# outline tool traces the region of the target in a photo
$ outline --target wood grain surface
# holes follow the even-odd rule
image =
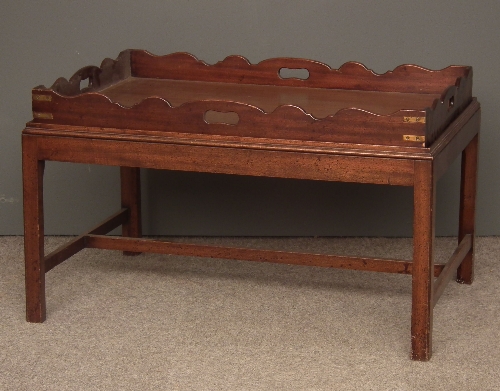
[[[121,53],[117,60],[105,59],[100,67],[88,66],[79,70],[68,80],[60,77],[49,90],[41,85],[33,90],[33,110],[34,122],[101,127],[108,127],[237,136],[268,137],[294,140],[423,147],[429,146],[471,101],[472,71],[471,67],[455,66],[435,71],[412,65],[403,65],[383,74],[377,74],[358,63],[350,62],[335,70],[317,61],[293,58],[275,58],[252,64],[242,56],[231,56],[213,65],[209,65],[186,53],[175,53],[164,56],[156,56],[141,50],[129,50]],[[285,78],[280,75],[280,69],[307,69],[307,78]],[[87,87],[82,87],[83,80],[88,80]]]
[[[346,63],[336,70],[313,60],[285,58],[271,59],[252,65],[243,57],[231,56],[211,66],[186,53],[156,56],[144,51],[131,50],[122,52],[117,60],[105,59],[100,67],[88,66],[79,70],[68,80],[60,78],[50,89],[41,86],[33,89],[33,118],[23,132],[23,169],[26,279],[26,314],[28,322],[44,322],[46,314],[44,274],[84,248],[116,249],[130,255],[145,252],[247,260],[407,274],[412,274],[411,359],[424,361],[431,359],[433,308],[456,270],[458,282],[471,283],[473,278],[474,237],[480,105],[472,95],[472,68],[452,66],[435,72],[413,65],[403,65],[383,74],[377,74],[358,63]],[[315,180],[413,186],[413,261],[409,261],[221,247],[167,242],[142,238],[140,168]],[[46,160],[53,161],[120,166],[121,209],[97,226],[46,256],[44,252],[43,178],[44,164]],[[461,153],[462,157],[458,247],[446,264],[434,265],[436,183]],[[282,68],[308,71],[305,78],[281,77]],[[122,238],[103,235],[122,225]]]

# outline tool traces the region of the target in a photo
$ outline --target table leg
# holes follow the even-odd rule
[[[430,359],[432,352],[432,326],[433,308],[432,304],[434,260],[433,255],[435,216],[435,206],[436,192],[432,161],[416,161],[414,179],[414,199],[413,246],[412,299],[412,323],[411,327],[412,349],[412,359],[425,361]]]
[[[142,236],[141,207],[141,195],[140,172],[140,168],[132,167],[120,167],[121,187],[121,203],[123,208],[128,208],[130,212],[128,221],[122,225],[122,236],[127,237],[133,237],[138,238]],[[137,255],[141,252],[136,252],[124,251],[124,255]]]
[[[45,287],[44,242],[43,188],[43,175],[45,162],[37,159],[37,143],[36,139],[28,137],[23,137],[22,147],[23,157],[22,163],[23,167],[23,192],[24,214],[24,236],[25,258],[25,278],[26,300],[26,318],[28,322],[35,322],[39,323],[44,321],[46,317]]]
[[[473,270],[474,260],[474,242],[475,220],[476,191],[477,183],[478,147],[478,141],[479,135],[477,134],[471,141],[462,153],[461,176],[460,205],[458,243],[462,240],[466,234],[470,234],[472,238],[472,245],[470,250],[457,270],[457,281],[461,283],[471,284],[474,276]]]

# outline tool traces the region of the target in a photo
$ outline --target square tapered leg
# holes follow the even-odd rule
[[[435,216],[435,205],[436,193],[432,161],[415,161],[414,190],[414,211],[413,234],[414,238],[412,282],[412,318],[411,323],[412,359],[423,361],[430,360],[432,353],[432,331],[433,303],[434,264],[433,255]]]
[[[22,141],[23,161],[23,189],[25,265],[26,310],[26,318],[28,322],[44,322],[46,315],[45,292],[44,236],[43,193],[43,184],[44,162],[37,159],[37,140],[28,136],[24,136]]]
[[[472,239],[471,249],[466,256],[457,270],[457,281],[461,283],[471,284],[474,277],[474,272],[473,268],[474,262],[474,245],[475,223],[476,190],[477,184],[478,148],[478,143],[479,135],[477,134],[471,141],[462,153],[461,177],[459,226],[458,243],[465,237],[465,235],[470,234]]]

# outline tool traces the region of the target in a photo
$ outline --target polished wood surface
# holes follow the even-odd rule
[[[454,253],[452,255],[447,263],[446,263],[438,277],[434,283],[433,305],[437,304],[440,297],[454,273],[463,262],[472,249],[473,246],[472,241],[472,234],[466,234],[460,242]]]
[[[26,308],[26,317],[28,321],[44,321],[46,316],[45,291],[45,280],[44,235],[43,190],[43,180],[45,161],[38,158],[37,143],[36,138],[22,137],[23,190],[24,232],[25,260]]]
[[[472,72],[471,67],[449,67],[437,72],[411,65],[404,65],[379,76],[359,63],[347,63],[337,70],[310,60],[283,58],[252,64],[242,57],[232,56],[214,65],[208,65],[185,53],[157,57],[140,50],[121,52],[117,60],[105,59],[100,67],[84,67],[68,80],[61,78],[49,89],[42,86],[33,89],[34,118],[23,131],[23,166],[27,321],[42,323],[45,319],[45,273],[84,248],[121,250],[128,255],[150,252],[406,274],[412,275],[411,357],[416,360],[429,360],[432,354],[433,310],[454,272],[459,282],[472,283],[473,274],[474,236],[480,104],[471,96]],[[142,238],[140,168],[317,180],[411,186],[414,191],[414,252],[412,261],[234,248],[177,243]],[[43,244],[43,173],[46,160],[53,161],[120,166],[121,209],[98,225],[45,256]],[[458,247],[445,264],[434,264],[434,236],[437,181],[460,154],[462,158]],[[303,79],[280,77],[281,68],[307,69],[309,77]],[[120,225],[122,237],[105,236]]]
[[[361,144],[423,147],[426,134],[426,123],[404,123],[405,117],[425,118],[425,110],[403,110],[387,115],[378,115],[361,109],[350,108],[339,111],[335,114],[318,120],[297,105],[281,105],[268,114],[259,107],[239,102],[219,100],[205,100],[191,101],[176,107],[171,107],[170,103],[159,97],[150,97],[129,108],[125,108],[101,94],[91,93],[69,98],[60,96],[52,92],[44,94],[51,97],[51,101],[33,101],[34,113],[50,113],[50,118],[36,117],[32,123],[56,124],[104,128],[138,129],[148,131],[177,132],[229,136],[242,136],[288,140],[311,141],[320,141]],[[208,110],[222,113],[233,112],[237,114],[239,119],[237,124],[207,123],[205,116]],[[405,134],[422,136],[422,141],[410,141],[403,139]]]
[[[262,61],[256,64],[252,64],[245,58],[241,56],[230,56],[215,64],[210,65],[187,53],[174,53],[162,56],[157,56],[142,50],[130,50],[131,76],[147,78],[202,81],[247,84],[354,90],[388,92],[422,93],[431,94],[442,94],[444,90],[455,84],[459,78],[472,79],[472,68],[465,66],[451,66],[441,70],[431,70],[415,65],[407,64],[398,66],[394,70],[381,74],[377,74],[362,64],[355,62],[346,62],[337,69],[333,69],[328,65],[314,60],[295,58],[275,58]],[[308,71],[307,79],[292,78],[285,78],[280,75],[281,68],[296,69],[304,69]]]
[[[80,69],[68,80],[59,78],[50,89],[40,86],[33,90],[33,107],[34,123],[194,133],[200,134],[265,137],[290,140],[424,147],[430,146],[453,120],[462,112],[472,99],[472,68],[463,66],[454,66],[435,71],[412,65],[403,65],[383,74],[377,74],[358,63],[349,62],[336,69],[316,61],[292,58],[275,58],[251,65],[244,57],[231,56],[216,64],[209,65],[186,53],[176,53],[165,56],[155,56],[143,51],[123,51],[117,60],[105,59],[100,67],[90,66]],[[305,79],[281,77],[280,70],[284,68],[308,70],[308,75]],[[88,80],[88,86],[81,86],[84,80]],[[208,121],[207,113],[215,115]]]
[[[121,207],[129,211],[129,215],[126,221],[122,225],[122,236],[136,238],[142,237],[141,204],[141,194],[140,169],[136,167],[120,167],[121,191]],[[136,255],[141,254],[138,252],[131,252],[125,251],[123,255]]]
[[[462,163],[461,178],[460,201],[459,229],[458,238],[459,242],[463,240],[467,235],[471,235],[471,247],[457,271],[457,281],[461,283],[471,284],[474,277],[474,252],[475,212],[477,185],[478,153],[479,135],[477,133],[462,153]]]
[[[433,161],[415,161],[414,184],[413,252],[412,294],[412,323],[411,328],[412,358],[418,360],[429,360],[432,353],[432,336],[433,302],[434,252],[436,189],[436,181],[433,174]]]
[[[231,101],[245,103],[258,107],[269,113],[282,105],[295,105],[317,118],[323,118],[335,114],[342,109],[356,108],[378,114],[387,115],[403,110],[421,111],[432,106],[434,100],[439,98],[441,94],[427,94],[367,91],[335,89],[277,86],[263,86],[248,84],[204,82],[164,79],[138,78],[132,77],[99,91],[114,101],[128,108],[151,96],[158,96],[168,101],[172,106],[176,107],[191,101],[214,100]]]

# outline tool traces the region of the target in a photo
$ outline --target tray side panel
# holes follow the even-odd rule
[[[402,137],[406,134],[425,136],[425,123],[416,122],[410,123],[404,122],[407,117],[425,117],[425,111],[403,110],[390,115],[378,115],[356,109],[345,109],[323,119],[317,119],[306,113],[299,107],[290,105],[280,106],[271,113],[267,113],[254,106],[240,103],[223,101],[205,101],[189,102],[177,107],[171,107],[167,101],[157,97],[147,99],[127,109],[97,93],[91,93],[69,98],[60,96],[52,92],[46,92],[50,100],[33,101],[33,108],[35,115],[34,123],[40,123],[109,128],[136,129],[148,131],[156,131],[284,139],[288,140],[325,141],[347,143],[424,147],[423,141],[407,141]],[[210,111],[221,113],[234,113],[238,119],[233,123],[213,122],[208,124],[205,114]]]
[[[131,76],[130,54],[130,50],[126,50],[121,52],[116,60],[108,58],[104,59],[99,67],[93,65],[84,67],[75,72],[69,80],[63,77],[56,80],[50,89],[61,95],[68,96],[73,96],[88,92],[98,91],[127,78]],[[34,94],[36,90],[43,91],[48,89],[43,86],[39,86],[34,89]],[[86,80],[88,85],[84,86]]]
[[[213,65],[209,65],[193,56],[186,53],[175,53],[163,56],[156,56],[142,50],[131,50],[131,68],[132,76],[149,78],[251,84],[319,88],[330,88],[356,90],[440,94],[450,85],[455,85],[457,78],[464,77],[468,74],[470,67],[458,66],[452,66],[436,71],[430,70],[414,65],[403,65],[383,74],[377,74],[368,69],[364,65],[354,62],[345,63],[338,69],[332,69],[327,65],[320,62],[310,60],[293,58],[278,58],[265,60],[257,64],[250,64],[248,60],[240,56],[231,56]],[[298,69],[308,69],[309,75],[308,79],[288,78],[282,78],[279,73],[281,68]]]
[[[431,108],[426,109],[426,123],[427,127],[426,134],[426,142],[429,147],[443,132],[467,107],[472,101],[472,68],[466,76],[458,79],[456,84],[449,87],[443,92],[440,98],[435,100]]]

